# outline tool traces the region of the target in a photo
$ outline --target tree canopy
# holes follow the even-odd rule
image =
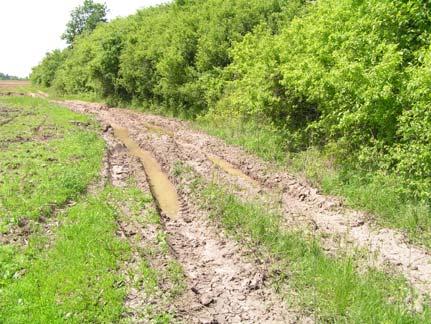
[[[21,78],[14,76],[13,76],[6,74],[0,72],[0,80],[20,80]]]
[[[89,33],[94,30],[98,24],[108,21],[106,17],[108,10],[106,4],[97,3],[92,0],[84,0],[84,3],[73,10],[71,14],[71,18],[66,26],[66,30],[62,36],[62,40],[63,38],[70,46],[75,41],[76,37],[84,33]]]
[[[121,103],[158,106],[175,114],[225,121],[255,122],[283,135],[285,147],[293,152],[316,146],[328,150],[341,162],[368,172],[378,171],[402,177],[408,194],[431,200],[431,88],[430,84],[431,54],[431,24],[427,1],[407,0],[321,0],[317,1],[295,0],[179,0],[169,4],[138,11],[135,15],[100,25],[75,41],[72,49],[48,55],[39,67],[35,68],[32,77],[36,83],[52,85],[61,93],[91,92],[105,98],[112,104]]]

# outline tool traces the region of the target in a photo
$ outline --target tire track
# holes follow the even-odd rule
[[[180,216],[176,218],[163,217],[163,223],[173,255],[182,266],[187,277],[188,288],[184,294],[176,303],[179,319],[189,323],[293,323],[310,321],[298,314],[289,310],[286,303],[267,284],[266,270],[264,266],[249,260],[249,252],[235,242],[224,236],[216,225],[209,221],[208,215],[194,204],[187,189],[188,183],[178,183],[177,179],[172,176],[177,161],[188,161],[170,135],[156,134],[146,130],[146,123],[118,112],[114,114],[99,106],[77,102],[68,102],[65,104],[75,111],[95,114],[100,121],[106,125],[105,129],[109,129],[108,125],[115,124],[128,128],[131,136],[142,148],[151,152],[159,163],[164,172],[169,175],[172,182],[176,185],[182,206]],[[213,164],[205,159],[209,163],[208,168],[213,169]],[[193,155],[198,152],[189,151],[188,155]]]

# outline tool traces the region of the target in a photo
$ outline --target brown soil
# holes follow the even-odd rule
[[[199,159],[199,152],[188,151],[190,158],[185,159],[173,140],[174,131],[158,125],[151,120],[141,119],[145,115],[131,115],[121,110],[115,110],[118,114],[112,114],[113,110],[98,105],[75,102],[66,102],[67,107],[79,112],[95,113],[107,133],[112,132],[111,124],[114,129],[128,128],[127,140],[123,134],[116,133],[127,148],[132,150],[129,156],[143,158],[136,153],[137,149],[149,152],[164,173],[169,176],[176,188],[180,209],[175,218],[162,210],[164,230],[167,234],[172,257],[181,264],[187,278],[187,288],[184,294],[175,304],[177,319],[189,323],[271,323],[310,322],[305,317],[287,307],[287,303],[268,285],[265,265],[252,260],[250,251],[225,236],[220,228],[209,220],[208,214],[197,207],[189,197],[187,184],[181,184],[171,175],[177,161],[189,161],[192,155]],[[134,305],[145,304],[145,295],[133,288]],[[216,167],[204,155],[203,159],[209,165],[199,165],[207,176]],[[125,160],[114,169],[131,169],[130,161]],[[144,188],[149,188],[144,176],[137,181]],[[239,177],[251,186],[256,186],[246,175]],[[138,148],[132,143],[139,143]]]
[[[250,322],[275,322],[298,321],[300,317],[293,312],[285,309],[282,303],[265,284],[265,269],[247,259],[247,252],[223,235],[220,230],[208,221],[207,215],[192,203],[187,186],[174,176],[175,165],[179,161],[189,166],[201,176],[210,181],[216,177],[222,182],[233,186],[240,197],[256,199],[282,209],[288,226],[303,227],[325,237],[324,243],[327,249],[335,254],[340,248],[340,238],[348,245],[365,249],[377,258],[369,258],[373,265],[386,269],[390,268],[403,275],[420,293],[429,293],[431,289],[431,256],[426,249],[408,244],[405,236],[395,230],[377,227],[364,213],[345,208],[338,199],[322,195],[315,189],[287,173],[275,170],[270,164],[263,161],[202,132],[192,130],[187,123],[167,118],[139,113],[123,109],[109,109],[101,105],[74,101],[61,102],[77,112],[94,114],[103,123],[128,129],[129,136],[144,150],[150,152],[177,188],[183,188],[179,194],[182,211],[177,219],[166,219],[165,224],[175,256],[183,266],[189,279],[189,296],[193,303],[186,299],[186,305],[180,306],[187,321]]]
[[[32,83],[30,81],[10,80],[0,80],[0,96],[5,96],[3,95],[10,96],[21,96],[25,95],[25,94],[21,92],[16,92],[22,87],[28,86]]]
[[[31,84],[31,82],[30,81],[14,80],[0,80],[0,88],[12,88],[22,86],[27,86]]]

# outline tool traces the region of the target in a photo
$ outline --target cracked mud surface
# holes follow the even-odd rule
[[[323,243],[335,254],[340,247],[335,237],[340,237],[353,247],[364,248],[377,257],[372,261],[376,267],[389,267],[402,274],[419,293],[429,293],[431,289],[431,256],[428,250],[407,243],[406,237],[395,230],[378,227],[369,220],[365,213],[347,209],[335,198],[322,195],[315,189],[287,173],[277,171],[269,164],[246,153],[241,149],[227,145],[222,141],[190,128],[186,122],[120,109],[109,109],[98,104],[70,101],[61,103],[78,112],[94,114],[105,125],[115,124],[128,128],[130,136],[144,149],[152,153],[178,189],[182,184],[172,174],[178,161],[183,162],[208,181],[215,178],[223,183],[232,185],[239,197],[259,199],[262,203],[281,209],[289,226],[303,227],[329,238]],[[265,283],[265,269],[248,260],[246,251],[222,235],[215,225],[210,223],[206,214],[195,206],[189,197],[187,186],[179,194],[182,208],[180,217],[174,221],[166,217],[165,226],[174,255],[184,267],[188,280],[189,288],[184,299],[184,305],[178,304],[179,313],[186,322],[294,322],[303,319],[285,306]],[[224,162],[216,164],[215,159]]]
[[[170,307],[179,322],[191,323],[292,323],[307,321],[289,309],[286,303],[267,284],[265,267],[252,261],[248,253],[240,245],[221,234],[221,230],[211,222],[205,212],[200,210],[188,199],[186,191],[178,190],[181,209],[177,218],[170,218],[162,212],[164,232],[165,230],[170,250],[169,257],[180,263],[186,276],[187,289]],[[113,130],[109,125],[116,123],[124,127],[124,123],[120,120],[106,119],[98,116],[105,129],[104,138],[108,145],[109,155],[109,180],[114,186],[124,187],[128,178],[134,177],[143,192],[149,192],[150,188],[145,174],[139,164],[137,158],[129,155],[126,146],[113,136]],[[149,303],[155,303],[142,291],[131,285],[133,278],[126,274],[126,285],[129,291],[125,305],[128,310],[124,317],[135,322],[140,322],[139,310]],[[154,232],[126,219],[119,222],[119,235],[124,238],[137,237],[141,238],[136,244],[144,246],[154,240]],[[143,148],[151,150],[165,172],[169,175],[175,161],[166,156],[167,160],[161,160],[159,154],[150,146],[143,145],[142,140],[134,136],[136,130],[129,128],[131,135]],[[139,253],[135,253],[127,268],[133,268],[142,257]],[[83,112],[81,107],[71,107],[78,111]],[[162,265],[155,264],[156,269]],[[167,261],[160,260],[160,264]]]

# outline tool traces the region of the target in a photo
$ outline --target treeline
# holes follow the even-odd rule
[[[94,93],[114,104],[156,105],[176,113],[232,123],[237,121],[271,129],[283,136],[283,145],[290,151],[299,151],[315,146],[330,152],[341,164],[367,172],[378,172],[397,176],[402,182],[406,194],[422,199],[431,199],[431,51],[430,47],[431,5],[429,0],[198,0],[178,0],[170,4],[138,11],[135,15],[100,25],[90,34],[77,38],[70,48],[48,54],[39,66],[33,68],[32,79],[35,83],[54,88],[63,94]]]
[[[14,76],[13,76],[6,74],[0,72],[0,80],[22,80],[24,79]]]

